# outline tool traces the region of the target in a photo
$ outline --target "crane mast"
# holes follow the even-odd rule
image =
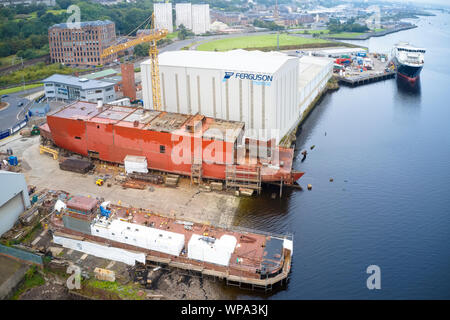
[[[153,105],[155,110],[161,110],[161,97],[160,82],[159,71],[158,56],[157,41],[162,39],[166,37],[168,33],[168,29],[155,29],[154,18],[154,14],[152,14],[152,26],[150,34],[141,36],[121,44],[114,45],[104,49],[100,57],[103,58],[118,52],[123,51],[129,48],[142,43],[149,43],[149,55],[151,62],[151,69],[152,91]]]

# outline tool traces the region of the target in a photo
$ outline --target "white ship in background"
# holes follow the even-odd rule
[[[406,42],[400,42],[393,47],[392,52],[393,61],[396,66],[397,71],[397,75],[405,79],[411,83],[415,83],[419,76],[424,64],[424,57],[426,50],[422,48],[415,47]]]

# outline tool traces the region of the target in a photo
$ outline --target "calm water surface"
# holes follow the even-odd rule
[[[279,189],[268,190],[261,197],[243,201],[235,223],[239,225],[274,232],[294,232],[294,255],[292,275],[288,288],[266,296],[228,289],[233,296],[241,298],[302,299],[405,299],[450,298],[450,127],[450,15],[439,14],[435,17],[426,17],[416,21],[418,28],[360,42],[372,51],[388,52],[398,40],[409,41],[415,45],[427,48],[425,67],[422,72],[420,87],[414,91],[393,80],[352,88],[343,87],[338,91],[325,97],[307,120],[297,139],[298,152],[308,148],[308,158],[302,163],[300,153],[296,157],[295,169],[307,172],[299,182],[304,187],[311,182],[312,191],[285,191],[282,199],[270,200],[270,193]],[[381,290],[366,289],[366,267],[372,264],[381,266]]]

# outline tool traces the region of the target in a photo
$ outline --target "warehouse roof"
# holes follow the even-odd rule
[[[94,80],[97,79],[103,78],[108,76],[112,76],[117,74],[117,71],[113,69],[106,69],[101,71],[92,73],[85,75],[85,78]]]
[[[42,81],[44,83],[48,83],[52,82],[66,85],[79,87],[84,90],[109,87],[115,84],[109,81],[92,80],[85,78],[81,78],[65,75],[59,74],[55,74],[47,78]]]
[[[165,52],[159,55],[159,66],[165,66],[186,67],[212,69],[254,72],[266,74],[273,74],[285,64],[289,60],[299,58],[289,56],[283,53],[275,52],[249,51],[240,49],[224,52],[215,52],[188,50],[173,51]],[[150,64],[149,59],[142,64]]]
[[[333,64],[333,59],[321,57],[304,56],[299,59],[299,82],[298,82],[300,90],[309,85],[314,78],[320,73],[327,69],[326,67],[328,66],[330,71]]]

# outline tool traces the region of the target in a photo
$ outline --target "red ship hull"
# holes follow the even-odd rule
[[[208,139],[189,134],[182,130],[188,121],[192,121],[192,116],[153,111],[156,115],[154,119],[158,121],[179,118],[185,122],[174,130],[151,130],[150,125],[125,120],[132,117],[136,109],[113,106],[104,106],[100,112],[95,105],[83,102],[77,102],[57,112],[47,116],[47,121],[51,138],[56,145],[64,149],[89,157],[110,162],[123,164],[127,155],[146,156],[149,169],[190,176],[193,160],[200,151],[201,155],[202,177],[210,179],[225,180],[227,169],[232,166],[239,171],[249,172],[260,171],[261,182],[282,182],[286,184],[292,184],[300,178],[304,173],[292,170],[294,150],[289,148],[276,147],[277,159],[268,163],[258,158],[250,156],[248,149],[244,154],[238,155],[236,140],[225,140]],[[218,120],[206,118],[203,127],[214,126]],[[236,126],[241,123],[230,122],[230,126]]]

